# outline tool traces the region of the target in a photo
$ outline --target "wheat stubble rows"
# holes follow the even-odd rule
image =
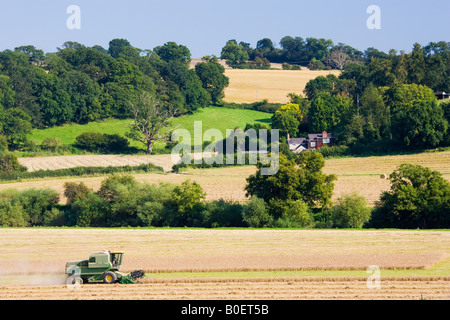
[[[184,299],[195,300],[233,300],[237,299],[250,300],[275,300],[310,299],[319,300],[341,299],[374,300],[378,299],[415,300],[421,299],[444,300],[450,299],[449,280],[427,280],[423,281],[413,280],[390,280],[382,281],[380,287],[376,289],[369,289],[365,280],[329,281],[304,281],[300,280],[254,281],[248,279],[237,282],[232,281],[228,282],[223,281],[219,282],[213,280],[205,282],[177,282],[165,281],[132,285],[84,285],[79,288],[70,289],[63,285],[57,286],[0,286],[0,299],[30,299],[37,300],[41,299],[64,300],[72,299],[83,300],[99,300],[108,299],[125,300],[180,300]]]
[[[422,299],[449,299],[449,270],[441,271],[439,277],[430,272],[438,264],[447,268],[450,249],[450,235],[448,231],[346,230],[243,230],[166,229],[0,229],[0,299],[103,299],[107,296],[117,299]],[[142,268],[149,273],[141,285],[84,285],[75,291],[65,287],[64,264],[67,260],[87,259],[88,254],[102,249],[125,250],[123,272]],[[362,270],[359,277],[342,277],[335,275],[324,277],[305,277],[294,270],[329,270]],[[382,268],[380,289],[369,289],[366,282],[365,269],[374,264]],[[422,270],[420,274],[404,277],[388,276],[387,270]],[[282,275],[283,270],[290,270],[290,276]],[[262,272],[257,276],[251,275],[256,269]]]

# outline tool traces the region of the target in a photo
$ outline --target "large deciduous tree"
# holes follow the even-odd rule
[[[279,170],[277,174],[269,176],[260,174],[264,164],[259,163],[257,172],[253,175],[247,178],[247,185],[245,189],[248,196],[256,196],[263,199],[269,204],[271,212],[275,218],[280,218],[288,208],[288,205],[296,201],[303,201],[311,208],[319,210],[330,206],[334,187],[333,181],[337,178],[333,175],[327,175],[322,172],[325,162],[323,157],[320,153],[310,152],[305,152],[289,160],[284,154],[280,154],[279,165]]]
[[[204,57],[202,62],[195,66],[195,71],[198,76],[202,82],[203,88],[207,90],[211,97],[212,104],[218,104],[224,96],[224,90],[229,84],[229,78],[225,76],[225,69],[218,61],[217,57]]]
[[[171,105],[161,103],[152,95],[144,91],[137,96],[135,100],[129,102],[129,107],[134,120],[130,127],[130,131],[127,135],[127,137],[144,144],[148,153],[152,153],[155,141],[167,141],[174,129],[167,130],[171,120],[179,111]]]

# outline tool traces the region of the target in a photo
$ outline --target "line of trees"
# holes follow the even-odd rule
[[[281,39],[278,49],[270,38],[264,38],[258,41],[255,48],[251,47],[250,43],[238,42],[234,39],[228,41],[222,49],[221,58],[227,60],[230,65],[236,67],[258,67],[265,68],[269,66],[271,62],[306,66],[313,70],[328,69],[344,70],[347,65],[358,63],[361,69],[356,71],[364,77],[367,72],[378,73],[378,80],[384,83],[391,82],[396,78],[403,82],[407,82],[425,85],[436,91],[450,91],[449,73],[450,69],[450,43],[445,41],[431,42],[425,46],[415,43],[410,53],[398,52],[393,49],[387,53],[371,47],[363,51],[357,49],[343,43],[334,44],[332,40],[328,39],[308,37],[308,38],[286,36]],[[371,66],[366,70],[361,70],[363,66]],[[358,84],[364,86],[359,80]],[[382,77],[387,73],[387,78]]]
[[[439,91],[448,91],[450,84],[449,68],[450,62],[450,47],[445,42],[430,51],[431,44],[423,49],[416,44],[411,54],[391,55],[371,58],[370,62],[353,62],[346,65],[339,76],[332,75],[320,76],[308,82],[302,95],[290,94],[291,102],[301,110],[299,116],[280,108],[275,114],[272,126],[293,137],[298,137],[308,133],[315,133],[325,131],[332,132],[341,145],[352,148],[353,153],[367,152],[381,152],[399,150],[429,149],[449,145],[450,100],[438,101],[434,92]]]
[[[219,103],[223,97],[223,90],[228,84],[228,79],[224,74],[224,69],[215,57],[207,57],[194,69],[190,68],[191,54],[187,47],[170,42],[148,51],[133,47],[126,39],[114,39],[109,44],[109,49],[98,46],[88,47],[76,42],[66,42],[54,53],[46,53],[32,46],[23,46],[0,52],[0,133],[6,137],[10,149],[16,149],[23,145],[31,129],[55,126],[67,123],[83,123],[111,117],[128,118],[133,116],[129,106],[143,91],[156,97],[164,105],[178,110],[178,114],[190,113],[200,108]]]
[[[332,197],[336,176],[323,173],[324,160],[320,153],[308,152],[289,159],[281,153],[279,173],[270,177],[259,174],[262,167],[259,163],[257,173],[248,177],[246,191],[250,201],[243,203],[222,200],[205,201],[206,194],[198,183],[187,180],[179,185],[164,183],[153,185],[137,182],[132,176],[125,174],[114,174],[104,179],[98,192],[88,188],[84,183],[70,182],[65,184],[64,195],[68,202],[63,205],[59,204],[59,193],[51,189],[7,190],[0,193],[0,226],[10,227],[57,226],[99,227],[198,227],[213,228],[217,227],[288,228],[450,228],[450,183],[439,173],[424,167],[406,164],[402,165],[390,175],[391,189],[382,193],[374,208],[370,208],[364,198],[356,193],[345,194],[333,203]]]

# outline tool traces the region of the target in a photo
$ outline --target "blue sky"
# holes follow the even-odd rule
[[[212,54],[219,55],[227,40],[234,39],[250,43],[255,48],[257,40],[268,37],[277,45],[284,35],[332,39],[336,43],[342,42],[361,50],[372,47],[388,52],[390,49],[410,51],[415,42],[425,45],[432,41],[450,41],[450,0],[408,0],[320,0],[312,1],[295,0],[230,0],[226,1],[206,0],[129,0],[125,1],[111,0],[0,0],[0,50],[11,49],[18,46],[31,44],[47,52],[53,52],[66,41],[77,41],[87,46],[100,45],[107,48],[110,40],[116,38],[127,38],[133,46],[143,49],[151,49],[170,40],[188,46],[194,58]],[[365,24],[369,16],[366,12],[368,5],[378,5],[381,10],[381,30],[369,30]],[[81,30],[69,30],[65,24],[70,15],[66,13],[68,5],[78,5],[81,10]]]

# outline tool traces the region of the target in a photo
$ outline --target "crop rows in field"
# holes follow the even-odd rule
[[[186,229],[0,229],[0,299],[116,299],[121,300],[132,299],[300,299],[449,299],[448,257],[450,250],[449,232],[443,231],[345,230],[225,230]],[[142,268],[148,272],[142,284],[122,285],[84,284],[80,289],[70,289],[65,285],[64,266],[66,261],[87,259],[89,254],[104,249],[125,251],[123,272]],[[373,264],[378,264],[381,269],[381,289],[369,289],[367,285],[366,268]],[[329,270],[328,275],[322,276],[316,272],[300,270]],[[258,273],[251,270],[265,270]],[[361,271],[343,271],[355,269]]]
[[[304,300],[342,299],[349,300],[353,299],[362,300],[368,299],[411,300],[427,299],[438,300],[448,300],[450,296],[449,279],[399,280],[383,280],[378,289],[367,287],[367,279],[337,279],[331,280],[305,281],[297,279],[256,280],[243,279],[239,281],[161,281],[130,285],[84,285],[76,289],[69,289],[65,285],[53,286],[0,286],[0,300],[26,299],[77,300],[101,300],[105,299],[124,300],[187,300],[279,300],[291,300],[295,299]]]

